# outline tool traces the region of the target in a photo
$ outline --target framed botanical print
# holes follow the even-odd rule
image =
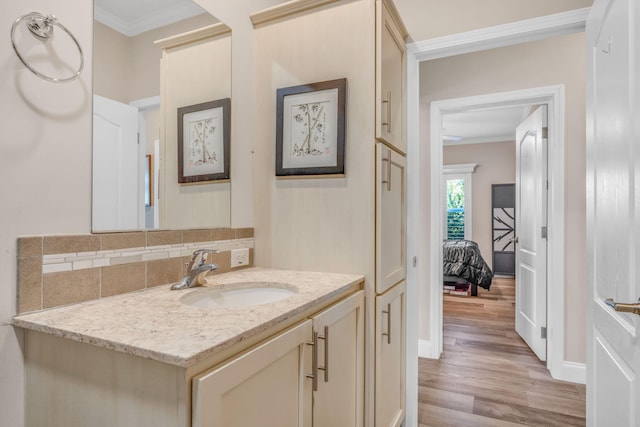
[[[304,176],[344,176],[346,96],[347,79],[339,79],[330,81],[308,84],[278,89],[277,94],[276,159],[276,176],[281,177]]]
[[[229,180],[230,176],[230,99],[227,98],[204,103],[178,108],[178,183],[191,183],[207,181]]]

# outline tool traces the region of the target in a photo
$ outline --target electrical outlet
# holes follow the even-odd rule
[[[235,249],[231,250],[231,268],[234,268],[242,266],[248,265],[249,261],[249,248],[243,248],[241,249]]]

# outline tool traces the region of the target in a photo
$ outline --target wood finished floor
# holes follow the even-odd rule
[[[444,296],[444,352],[439,360],[419,359],[419,425],[433,427],[458,426],[585,426],[585,386],[552,379],[547,370],[515,332],[514,324],[515,296],[513,279],[495,278],[490,291],[479,288],[479,297]]]

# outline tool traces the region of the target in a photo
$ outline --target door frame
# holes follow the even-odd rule
[[[430,159],[431,183],[431,265],[442,265],[441,202],[437,191],[442,185],[443,155],[442,134],[442,115],[450,113],[457,113],[480,108],[492,108],[544,104],[548,106],[548,178],[549,187],[548,200],[548,228],[549,232],[547,258],[547,326],[548,330],[547,347],[547,367],[554,378],[560,377],[564,354],[564,246],[564,185],[565,129],[564,118],[565,102],[564,85],[550,86],[437,101],[431,103]],[[443,348],[442,289],[442,269],[432,268],[430,278],[430,310],[431,354],[425,357],[439,358]]]

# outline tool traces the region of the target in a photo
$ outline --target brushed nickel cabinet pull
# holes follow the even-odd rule
[[[387,310],[383,310],[382,313],[387,315],[387,331],[385,334],[383,331],[382,336],[387,336],[387,343],[391,345],[391,305],[389,302],[387,305]]]
[[[386,179],[384,172],[381,183],[386,184],[387,188],[387,191],[390,191],[390,167],[391,159],[389,155],[389,158],[382,158],[381,162],[386,163],[386,168],[385,166],[386,172]]]
[[[391,184],[392,178],[391,180],[392,172],[392,153],[390,148],[388,151],[388,164],[387,162],[388,174],[387,191],[391,191]]]
[[[382,104],[386,104],[387,109],[386,113],[387,117],[387,121],[380,124],[387,127],[387,132],[391,134],[391,91],[387,91],[387,99],[382,101]]]
[[[391,155],[392,157],[391,149],[388,149],[388,154],[387,158],[382,158],[382,162],[386,162],[386,178],[385,180],[383,175],[382,184],[386,184],[387,188],[387,191],[391,191],[391,162],[392,160]]]
[[[324,382],[328,382],[329,366],[329,327],[325,325],[324,330],[324,336],[318,336],[317,338],[324,341],[324,367],[319,367],[316,369],[324,371]]]
[[[318,365],[317,357],[317,353],[318,333],[314,331],[313,336],[312,342],[305,343],[313,347],[312,358],[312,373],[306,375],[306,377],[312,379],[313,391],[318,391],[317,375]]]

